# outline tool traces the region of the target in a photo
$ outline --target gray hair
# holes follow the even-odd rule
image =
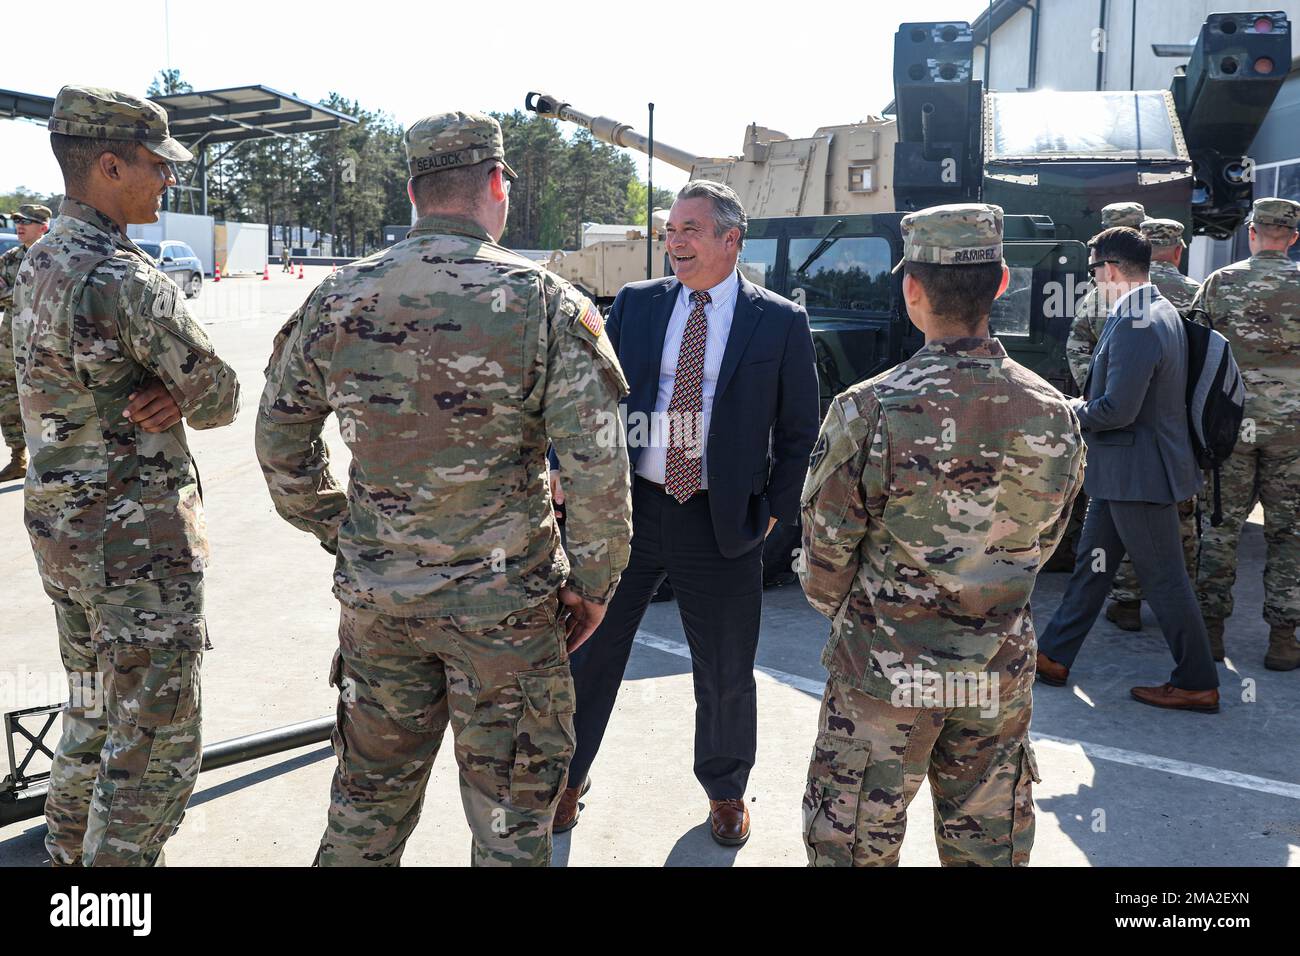
[[[738,229],[740,234],[738,249],[743,247],[747,226],[747,217],[738,194],[730,187],[725,184],[708,180],[693,180],[682,188],[677,195],[677,200],[700,198],[708,198],[712,203],[716,237],[720,237],[733,228]]]

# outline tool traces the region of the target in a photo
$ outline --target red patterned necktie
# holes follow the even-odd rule
[[[666,453],[665,492],[682,504],[699,491],[702,474],[702,450],[703,374],[707,340],[707,321],[704,307],[712,300],[708,291],[693,291],[689,297],[693,304],[681,342],[672,396],[669,405],[669,446]]]

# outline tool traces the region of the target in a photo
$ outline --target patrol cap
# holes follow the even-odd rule
[[[964,203],[930,207],[908,214],[901,220],[904,248],[903,257],[892,271],[897,272],[908,262],[948,265],[973,265],[1002,262],[1003,209],[996,205],[977,203]]]
[[[1105,205],[1101,211],[1101,221],[1104,229],[1123,226],[1135,228],[1140,228],[1142,222],[1147,218],[1143,205],[1136,202],[1120,202]]]
[[[493,117],[474,112],[453,111],[429,115],[418,121],[405,132],[404,141],[411,177],[474,165],[490,159],[498,159],[503,165],[505,174],[512,180],[518,178],[506,161],[500,124]]]
[[[7,214],[11,219],[28,221],[43,224],[48,223],[53,214],[49,208],[43,205],[33,204],[24,204],[19,206],[18,210]]]
[[[1296,229],[1300,218],[1300,204],[1287,199],[1272,197],[1255,200],[1248,222],[1260,225],[1270,225]]]
[[[1141,232],[1154,247],[1186,246],[1183,236],[1184,230],[1184,225],[1176,220],[1160,218],[1144,220],[1139,227]]]
[[[105,88],[74,86],[64,86],[57,95],[48,128],[51,132],[80,137],[139,142],[155,155],[173,162],[187,162],[193,159],[191,152],[171,136],[165,111],[159,104],[129,94]]]

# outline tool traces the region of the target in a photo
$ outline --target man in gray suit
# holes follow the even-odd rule
[[[1097,617],[1122,558],[1127,553],[1176,661],[1167,684],[1130,690],[1138,701],[1158,707],[1206,712],[1219,711],[1218,679],[1205,628],[1182,557],[1177,504],[1196,493],[1202,480],[1193,456],[1186,408],[1187,346],[1178,311],[1149,282],[1151,244],[1135,229],[1118,226],[1101,232],[1091,240],[1089,270],[1112,309],[1094,354],[1082,398],[1074,400],[1088,450],[1084,488],[1090,499],[1071,577],[1061,603],[1039,641],[1036,676],[1047,685],[1064,686],[1072,664]]]

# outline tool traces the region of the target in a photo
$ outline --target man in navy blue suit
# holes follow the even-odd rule
[[[812,339],[805,309],[748,281],[736,269],[746,230],[746,216],[736,192],[717,182],[692,181],[679,193],[666,223],[667,249],[675,276],[627,285],[615,299],[606,327],[631,388],[624,425],[633,477],[632,557],[600,627],[571,660],[577,696],[577,748],[553,827],[559,833],[577,824],[580,797],[590,785],[587,775],[609,721],[637,629],[656,590],[667,576],[674,590],[692,657],[696,703],[695,774],[709,797],[712,837],[723,845],[740,846],[749,838],[750,820],[743,799],[756,748],[756,691],[753,673],[761,613],[763,540],[777,521],[797,522],[800,492],[819,427],[819,400]]]

